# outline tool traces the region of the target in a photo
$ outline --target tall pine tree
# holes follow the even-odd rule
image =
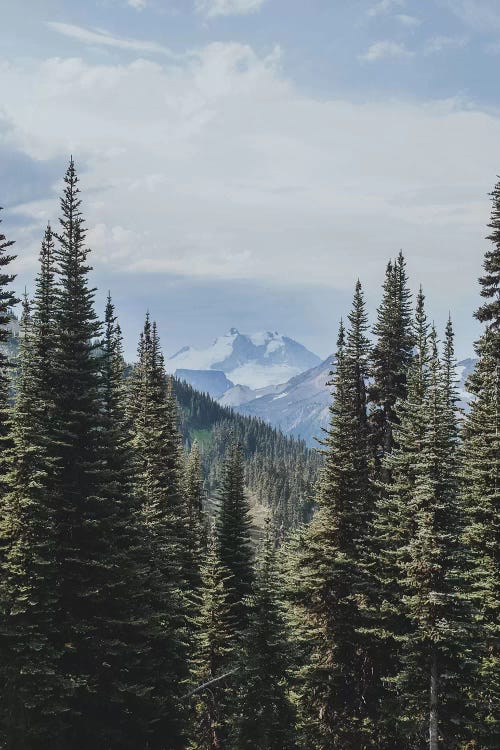
[[[204,555],[200,573],[201,583],[196,596],[197,604],[197,612],[194,622],[193,646],[190,662],[190,681],[193,686],[191,696],[192,714],[189,746],[190,750],[218,750],[226,746],[232,713],[234,691],[236,640],[233,628],[230,595],[231,575],[221,562],[219,558],[215,527],[209,533],[207,549]]]
[[[377,321],[373,330],[376,340],[371,356],[371,368],[372,380],[369,391],[372,444],[376,462],[375,466],[377,473],[387,480],[387,467],[383,467],[383,457],[391,451],[394,444],[393,433],[397,418],[395,407],[397,400],[406,397],[407,381],[407,370],[411,360],[413,347],[411,297],[409,289],[404,257],[401,251],[395,260],[388,263],[383,289],[383,298],[377,314]]]
[[[475,347],[478,360],[475,371],[468,381],[468,389],[474,397],[464,426],[463,495],[467,518],[464,540],[470,550],[472,558],[470,582],[477,611],[482,656],[476,692],[478,711],[478,730],[482,746],[489,748],[497,747],[500,740],[499,714],[500,674],[499,644],[500,640],[499,530],[500,468],[500,190],[500,181],[492,192],[492,209],[489,239],[493,246],[485,253],[484,274],[480,279],[481,295],[485,300],[476,313],[476,318],[486,326]]]
[[[255,585],[255,592],[251,598],[248,630],[244,636],[236,679],[238,686],[236,709],[234,747],[238,750],[293,750],[296,746],[295,716],[289,695],[290,683],[290,646],[284,617],[279,597],[279,584],[277,574],[275,536],[268,521],[265,540],[259,561]]]
[[[251,545],[249,508],[244,485],[244,468],[242,450],[238,443],[234,442],[230,445],[224,464],[224,473],[219,495],[220,509],[218,524],[218,544],[220,560],[231,575],[229,585],[229,599],[232,608],[233,628],[236,633],[243,633],[248,623],[248,605],[247,598],[252,593],[253,579],[253,554]]]
[[[300,676],[300,714],[307,747],[351,750],[376,746],[376,729],[373,724],[373,671],[369,639],[365,632],[364,600],[367,593],[368,578],[366,572],[368,534],[372,508],[372,494],[369,479],[369,458],[366,423],[366,363],[368,355],[367,324],[361,288],[357,283],[347,339],[342,324],[339,333],[335,372],[333,379],[334,393],[330,411],[330,422],[323,444],[325,459],[318,492],[318,510],[304,536],[303,552],[298,554],[297,589],[294,599],[299,610],[303,642],[310,642],[309,659]]]
[[[407,538],[396,552],[402,595],[399,606],[408,626],[401,635],[400,669],[394,681],[399,690],[401,705],[400,717],[407,737],[417,746],[436,750],[440,747],[459,748],[467,738],[467,692],[470,688],[470,645],[471,635],[467,626],[471,616],[465,605],[465,561],[460,546],[462,523],[458,489],[458,429],[455,412],[456,399],[453,382],[450,378],[453,353],[450,326],[446,346],[446,366],[442,368],[437,349],[436,335],[433,328],[429,338],[429,355],[421,381],[423,385],[421,402],[415,406],[418,419],[406,409],[401,415],[401,432],[413,424],[413,445],[402,440],[400,450],[403,454],[408,446],[411,452],[406,463],[406,470],[410,472],[407,485],[409,492],[403,500],[407,502]]]
[[[187,538],[181,491],[182,473],[179,436],[176,421],[176,408],[171,389],[167,382],[156,328],[147,315],[139,346],[139,359],[131,378],[129,397],[129,413],[132,425],[132,443],[134,451],[134,489],[140,505],[144,528],[146,587],[145,608],[149,618],[149,642],[150,654],[145,669],[150,681],[152,702],[151,719],[153,728],[150,744],[151,749],[165,750],[166,737],[172,750],[184,747],[185,705],[182,701],[183,683],[187,678],[187,658],[185,638],[187,630],[187,573],[184,568],[187,555],[186,546]]]
[[[9,251],[15,241],[8,240],[4,234],[0,232],[0,344],[5,344],[10,334],[8,327],[11,317],[12,309],[19,301],[12,290],[11,285],[16,276],[9,272],[9,267],[16,257]],[[3,496],[6,490],[5,481],[7,470],[6,452],[8,448],[9,422],[9,387],[10,383],[9,368],[9,360],[3,349],[0,349],[0,513],[2,513]]]

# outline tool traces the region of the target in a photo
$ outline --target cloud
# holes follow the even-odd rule
[[[439,299],[453,267],[454,296],[468,291],[480,267],[484,233],[489,207],[486,195],[496,177],[490,154],[500,153],[500,115],[460,101],[361,100],[338,95],[323,99],[305,95],[282,73],[279,48],[262,55],[246,44],[213,42],[173,64],[167,59],[92,63],[78,58],[24,59],[0,65],[0,91],[9,129],[3,140],[9,148],[39,162],[57,164],[62,175],[71,152],[81,169],[83,209],[88,225],[93,264],[100,278],[129,277],[129,289],[139,272],[150,275],[152,285],[169,275],[208,280],[252,279],[267,284],[321,284],[350,291],[360,268],[365,286],[377,292],[386,259],[403,247],[409,258],[411,274]],[[15,187],[16,168],[10,171],[11,195],[18,195],[19,204],[3,213],[6,226],[13,216],[24,217],[26,230],[15,234],[23,262],[36,252],[45,221],[57,218],[59,184],[26,196]],[[19,173],[20,184],[31,177]]]
[[[197,12],[201,13],[210,18],[220,16],[243,15],[249,14],[258,11],[267,0],[196,0],[196,8]]]
[[[128,39],[112,35],[108,32],[100,29],[87,29],[76,25],[58,22],[47,22],[47,26],[61,34],[89,45],[102,45],[131,51],[166,55],[173,58],[178,57],[171,50],[164,46],[152,41]]]
[[[396,14],[394,17],[404,26],[408,28],[415,28],[421,25],[421,20],[415,16],[404,14]]]
[[[500,5],[497,0],[439,0],[443,4],[457,16],[464,24],[477,31],[487,33],[497,32],[500,31]]]
[[[441,35],[428,39],[424,47],[424,54],[429,55],[438,54],[447,50],[454,49],[459,49],[463,48],[467,45],[468,41],[465,37],[456,37]]]
[[[368,17],[375,17],[387,14],[398,8],[402,8],[406,7],[406,0],[380,0],[367,11]]]
[[[145,9],[148,5],[148,0],[127,0],[127,4],[131,7],[139,11],[141,11]]]
[[[384,59],[401,59],[413,57],[413,53],[408,50],[403,44],[388,40],[373,43],[365,53],[359,56],[358,60],[365,62],[375,62]]]

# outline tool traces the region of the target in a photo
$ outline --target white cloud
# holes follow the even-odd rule
[[[127,4],[131,7],[139,11],[144,10],[148,5],[148,0],[127,0]]]
[[[387,14],[391,12],[396,9],[403,8],[406,6],[406,0],[381,0],[371,7],[367,12],[369,17],[374,17]]]
[[[489,33],[500,31],[500,3],[496,0],[440,0],[440,2],[450,9],[464,24],[477,31]]]
[[[152,41],[128,39],[112,35],[106,31],[99,29],[87,29],[76,25],[58,22],[47,22],[48,26],[57,32],[63,35],[89,45],[102,45],[137,52],[154,53],[167,55],[171,57],[177,57],[171,50],[164,46]]]
[[[467,44],[467,39],[463,37],[455,37],[443,35],[430,38],[425,44],[424,51],[426,55],[438,54],[450,49],[459,49],[465,47]]]
[[[404,14],[396,14],[395,17],[402,25],[408,28],[415,28],[421,25],[421,20],[415,16]]]
[[[158,274],[165,272],[216,279],[245,278],[292,284],[325,284],[349,290],[359,272],[368,288],[377,289],[387,257],[403,247],[424,286],[439,296],[450,281],[449,268],[453,268],[454,295],[467,288],[480,269],[484,230],[489,208],[486,195],[496,179],[491,154],[500,153],[500,116],[459,101],[361,101],[339,96],[323,100],[302,94],[281,74],[279,49],[264,57],[245,44],[210,44],[176,63],[140,59],[127,63],[91,64],[77,58],[0,63],[1,104],[10,125],[3,139],[38,160],[58,158],[63,173],[70,152],[82,166],[81,185],[94,266],[112,273],[142,271]],[[29,227],[17,235],[22,260],[35,251],[46,220],[58,216],[56,191],[44,200],[16,209],[32,218]]]
[[[267,0],[196,0],[196,8],[198,12],[203,14],[210,18],[220,16],[244,15],[258,11]]]
[[[388,40],[377,42],[371,45],[365,53],[359,56],[359,60],[366,62],[375,62],[384,59],[398,59],[409,58],[413,56],[413,53],[408,50],[404,44]]]

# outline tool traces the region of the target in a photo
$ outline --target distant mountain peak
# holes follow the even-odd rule
[[[184,347],[167,360],[167,368],[173,372],[177,370],[203,371],[216,370],[224,372],[233,383],[253,388],[260,388],[284,382],[296,375],[320,363],[320,358],[298,342],[275,331],[269,331],[246,334],[240,332],[236,327],[232,327],[227,334],[217,338],[207,349],[196,349],[192,347]]]

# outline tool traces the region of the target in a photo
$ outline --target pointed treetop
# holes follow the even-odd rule
[[[492,209],[489,227],[491,231],[487,238],[494,246],[486,252],[483,265],[485,273],[479,280],[481,287],[481,296],[488,300],[476,311],[475,316],[479,321],[487,324],[495,334],[500,334],[500,180],[491,194],[492,202]]]

